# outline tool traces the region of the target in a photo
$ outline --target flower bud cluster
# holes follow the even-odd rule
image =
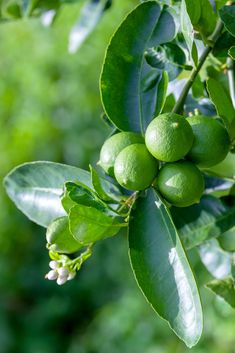
[[[61,266],[61,264],[57,261],[53,261],[55,260],[51,261],[50,260],[49,267],[52,269],[46,274],[45,278],[46,278],[49,280],[56,280],[56,281],[58,285],[62,285],[75,277],[76,273],[75,271],[72,271],[65,267]]]

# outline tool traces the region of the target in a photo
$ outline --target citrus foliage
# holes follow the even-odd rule
[[[113,127],[113,136],[106,141],[108,155],[108,167],[104,164],[102,150],[100,165],[117,180],[90,166],[90,173],[74,167],[48,162],[38,162],[25,164],[16,168],[6,176],[4,183],[9,196],[27,217],[46,228],[51,270],[46,277],[61,284],[73,278],[82,265],[91,255],[94,244],[98,241],[117,234],[121,228],[128,228],[129,249],[131,265],[137,281],[147,300],[161,317],[167,321],[174,332],[190,347],[194,346],[201,336],[203,319],[201,303],[196,281],[184,248],[197,247],[202,262],[216,279],[207,286],[234,306],[234,277],[232,247],[227,248],[229,252],[221,251],[220,244],[225,247],[229,234],[234,234],[234,167],[235,157],[233,153],[235,133],[234,86],[234,64],[232,60],[234,47],[234,4],[225,5],[223,1],[215,1],[213,8],[209,0],[144,1],[131,11],[114,34],[107,49],[100,79],[101,97],[106,118]],[[57,11],[62,5],[62,1],[41,2],[1,1],[1,19],[19,18],[24,14],[35,16],[49,10]],[[107,1],[94,1],[90,21],[78,23],[78,34],[81,29],[84,37],[92,30],[103,12],[111,3]],[[124,144],[114,142],[122,134],[138,136]],[[217,261],[226,261],[226,272],[218,279]],[[157,158],[161,161],[159,174],[157,174],[158,164]],[[187,208],[170,207],[170,204]]]

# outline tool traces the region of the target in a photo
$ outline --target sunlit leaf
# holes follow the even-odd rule
[[[202,311],[197,287],[189,264],[176,230],[167,209],[153,190],[149,190],[146,196],[138,199],[130,217],[129,234],[130,259],[137,282],[141,289],[147,300],[160,316],[166,320],[177,335],[190,347],[196,344],[200,337],[202,329]]]
[[[4,179],[4,185],[9,196],[16,205],[29,219],[42,226],[47,227],[53,220],[66,214],[61,204],[60,197],[62,196],[64,183],[69,180],[74,181],[78,180],[91,188],[90,174],[86,171],[72,166],[49,162],[33,162],[24,164],[12,170]]]

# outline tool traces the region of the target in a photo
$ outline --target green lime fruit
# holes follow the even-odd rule
[[[161,161],[169,162],[173,162],[183,158],[189,151],[192,146],[194,137],[192,130],[188,122],[183,116],[173,113],[167,113],[158,116],[148,125],[145,136],[145,142],[148,150],[153,156]]]
[[[114,135],[107,139],[101,149],[100,155],[100,159],[99,163],[106,173],[112,176],[114,176],[114,164],[117,157],[120,152],[126,147],[133,144],[140,143],[144,143],[144,138],[139,134],[131,132],[121,132]]]
[[[158,169],[158,163],[152,156],[148,151],[144,144],[132,144],[121,151],[117,157],[115,163],[114,168],[114,172],[116,179],[120,185],[127,189],[132,190],[143,190],[150,186],[156,176]]]
[[[166,164],[161,168],[156,180],[158,189],[162,196],[171,204],[178,207],[186,207],[199,202],[201,197],[204,190],[204,179],[202,174],[198,168],[192,163],[188,161],[180,161],[173,163]]]
[[[190,117],[187,120],[191,126],[194,134],[194,141],[192,147],[187,156],[187,158],[192,161],[200,167],[204,168],[213,166],[224,160],[228,153],[230,148],[230,138],[228,133],[224,126],[217,120],[216,120],[211,117],[201,115]]]
[[[48,226],[46,234],[47,244],[48,249],[52,251],[60,253],[69,254],[76,252],[81,248],[83,247],[83,245],[73,238],[73,237],[69,230],[69,226],[68,217],[60,217],[54,221]]]

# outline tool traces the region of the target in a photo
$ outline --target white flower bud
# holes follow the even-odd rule
[[[67,278],[69,274],[69,270],[63,267],[59,268],[57,269],[59,270],[57,270],[60,277],[66,277]]]
[[[58,268],[59,265],[58,262],[53,260],[54,261],[50,261],[49,263],[49,267],[54,270]]]
[[[62,285],[67,282],[67,275],[66,277],[60,276],[57,278],[57,283],[58,285]]]
[[[58,272],[54,270],[52,270],[48,272],[46,276],[47,279],[50,280],[54,280],[58,278]]]
[[[70,272],[67,279],[68,281],[73,279],[75,277],[76,273],[75,270],[74,272]]]

